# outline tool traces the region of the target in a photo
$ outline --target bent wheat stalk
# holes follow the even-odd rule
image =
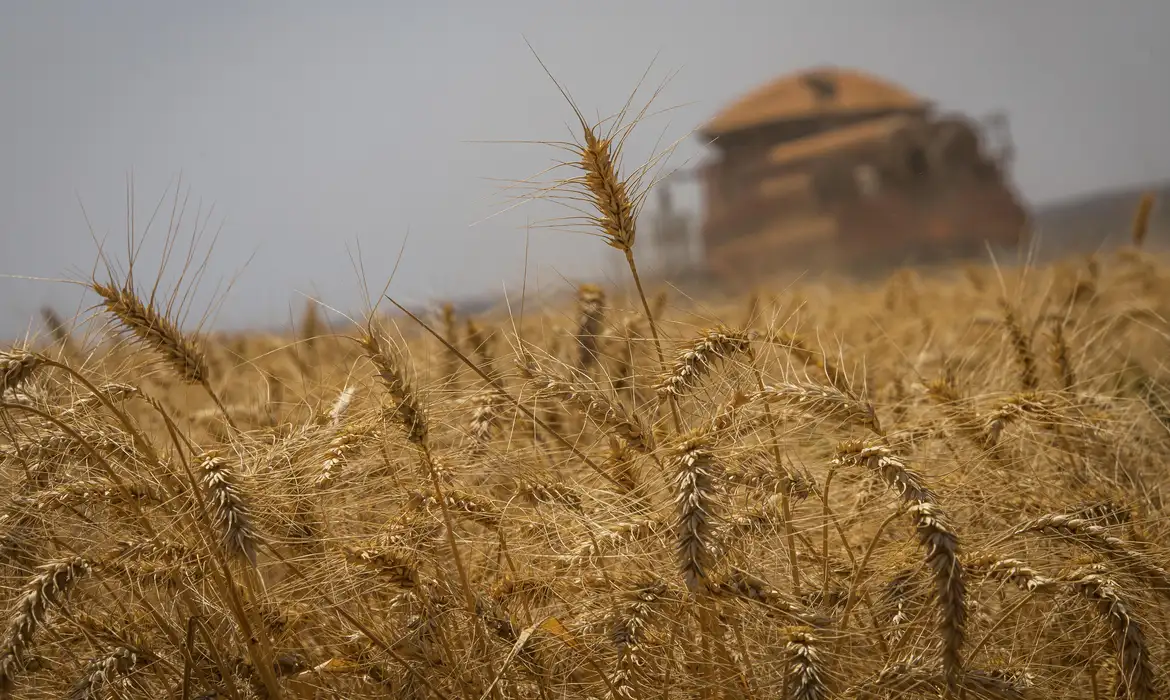
[[[850,441],[839,446],[834,463],[866,468],[877,474],[891,489],[896,491],[905,504],[915,526],[919,543],[926,551],[926,562],[933,575],[940,612],[939,630],[942,641],[942,664],[949,696],[958,697],[963,683],[962,651],[966,620],[966,593],[962,567],[958,555],[958,539],[937,501],[935,494],[924,484],[920,476],[906,467],[903,461],[882,445],[867,445],[859,441]]]

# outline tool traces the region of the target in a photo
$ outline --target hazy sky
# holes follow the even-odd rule
[[[677,72],[656,104],[677,109],[645,124],[630,157],[646,154],[658,138],[678,139],[741,93],[781,73],[823,63],[863,68],[894,80],[950,108],[976,114],[1006,108],[1018,150],[1016,181],[1030,201],[1042,201],[1106,187],[1170,178],[1169,3],[1164,0],[993,0],[684,2],[504,0],[492,2],[71,2],[0,0],[0,275],[87,276],[97,253],[80,205],[116,255],[125,260],[126,176],[133,170],[140,222],[181,172],[193,200],[216,206],[209,224],[221,231],[202,290],[240,274],[215,325],[282,324],[300,312],[304,292],[349,310],[361,299],[351,263],[358,244],[371,287],[384,283],[409,232],[393,294],[408,300],[507,288],[518,293],[527,220],[559,211],[525,206],[470,227],[509,203],[500,182],[536,174],[557,155],[550,147],[479,141],[564,139],[572,114],[527,47],[525,36],[586,112],[607,114],[619,107],[656,54],[651,84]],[[528,254],[542,285],[563,285],[601,271],[605,246],[590,238],[537,230]],[[81,299],[77,286],[0,278],[0,336],[21,334],[44,301],[71,315]],[[702,152],[693,139],[679,148],[674,163]]]

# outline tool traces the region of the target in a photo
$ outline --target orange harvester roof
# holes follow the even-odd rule
[[[836,68],[820,68],[781,77],[750,92],[720,112],[704,126],[703,131],[710,137],[772,123],[831,114],[924,109],[930,104],[903,88],[876,77],[858,71]]]

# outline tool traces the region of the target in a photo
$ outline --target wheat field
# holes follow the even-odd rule
[[[631,284],[616,290],[584,283],[574,305],[530,303],[526,312],[414,317],[382,299],[367,316],[337,325],[310,303],[299,326],[286,334],[193,332],[181,327],[171,295],[145,288],[130,274],[91,280],[98,304],[84,320],[47,315],[45,337],[7,347],[0,356],[0,477],[8,488],[0,518],[4,629],[0,650],[0,684],[13,698],[616,698],[1135,698],[1163,698],[1170,629],[1170,526],[1165,503],[1170,452],[1170,386],[1165,378],[1170,263],[1142,249],[1142,230],[1129,248],[1042,266],[974,264],[922,273],[904,269],[876,283],[806,280],[717,304],[643,286],[636,267],[639,179],[621,176],[620,139],[582,123],[573,177],[559,183],[589,203],[596,235],[628,258]]]

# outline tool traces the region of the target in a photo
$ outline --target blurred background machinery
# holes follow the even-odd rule
[[[709,147],[709,158],[698,167],[675,172],[658,186],[653,233],[660,273],[669,278],[692,270],[720,281],[751,284],[786,270],[831,268],[860,273],[896,265],[935,262],[984,255],[989,244],[993,249],[1016,248],[1027,230],[1029,216],[1009,180],[1013,149],[1005,114],[995,114],[981,120],[938,112],[933,104],[885,80],[855,70],[821,68],[781,77],[754,90],[725,108],[698,130]],[[701,187],[701,217],[684,215],[674,209],[670,187],[688,179]]]

